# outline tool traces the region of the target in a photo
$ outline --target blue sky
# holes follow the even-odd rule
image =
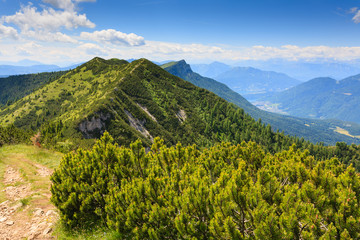
[[[27,59],[63,65],[88,60],[94,56],[123,58],[127,59],[145,57],[155,61],[185,59],[190,62],[201,62],[222,61],[227,62],[252,59],[263,60],[274,58],[282,58],[291,60],[324,58],[342,61],[360,58],[360,0],[251,0],[245,1],[233,0],[74,0],[0,0],[0,61],[16,61]]]

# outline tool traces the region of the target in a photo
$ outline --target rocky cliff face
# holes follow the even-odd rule
[[[101,112],[100,113],[96,113],[89,121],[88,119],[80,123],[79,128],[79,129],[83,134],[84,138],[88,139],[93,138],[99,136],[101,136],[105,131],[106,122],[111,116],[109,113],[105,114]]]

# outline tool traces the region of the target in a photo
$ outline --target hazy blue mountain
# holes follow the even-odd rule
[[[241,94],[262,94],[270,92],[277,92],[282,91],[289,88],[297,85],[301,83],[300,81],[290,77],[285,74],[271,71],[262,71],[262,70],[250,67],[234,67],[228,71],[221,74],[215,77],[216,80],[225,84],[235,91]]]
[[[330,78],[316,78],[285,91],[277,94],[267,99],[269,102],[280,104],[279,108],[290,114],[295,116],[328,119],[332,118],[360,123],[360,111],[359,107],[360,99],[360,75],[349,77],[340,81]]]
[[[360,61],[332,61],[320,59],[311,61],[306,61],[302,60],[296,61],[290,61],[282,59],[272,59],[264,61],[259,60],[255,60],[241,61],[236,63],[236,65],[243,66],[250,66],[255,68],[259,68],[263,70],[281,72],[286,74],[296,79],[303,81],[307,81],[314,78],[321,77],[329,77],[337,79],[341,79],[345,78],[349,76],[355,75],[360,73]]]
[[[239,94],[235,92],[225,85],[213,79],[202,76],[192,71],[191,66],[183,60],[170,63],[161,66],[170,73],[188,81],[197,86],[209,90],[228,101],[233,103],[242,108],[255,119],[260,119],[265,123],[270,124],[274,130],[284,131],[286,134],[301,137],[314,143],[319,142],[323,142],[328,145],[334,145],[336,142],[343,141],[349,144],[354,143],[359,144],[360,140],[356,138],[337,133],[333,130],[340,128],[348,131],[353,135],[360,135],[360,125],[355,123],[346,122],[335,120],[321,120],[301,118],[277,114],[260,110],[249,102]]]
[[[228,65],[220,62],[214,62],[210,64],[191,64],[191,68],[195,71],[194,72],[198,73],[203,76],[211,78],[213,78],[219,75],[220,74],[225,72],[231,69],[231,66]]]
[[[83,62],[81,63],[74,64],[70,66],[64,67],[59,68],[57,71],[66,71],[74,69],[79,66],[83,64]]]
[[[40,65],[44,65],[46,64],[37,61],[26,59],[21,60],[16,62],[8,61],[0,61],[0,65],[4,65],[19,66],[29,66]]]
[[[13,64],[20,64],[18,65],[0,65],[0,77],[6,77],[12,75],[19,75],[37,73],[47,72],[62,71],[67,71],[73,69],[74,69],[84,63],[79,63],[75,64],[65,67],[60,67],[56,65],[50,65],[44,64],[29,60],[23,60]],[[36,65],[27,65],[34,63],[39,63]]]
[[[3,65],[0,65],[0,75],[14,75],[27,74],[45,72],[58,71],[62,69],[59,66],[55,65],[43,65],[23,66]]]

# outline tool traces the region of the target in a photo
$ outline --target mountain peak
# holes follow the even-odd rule
[[[183,76],[193,73],[193,72],[189,64],[187,64],[185,60],[181,60],[176,62],[172,62],[162,65],[161,67],[165,69],[170,73],[179,73]]]

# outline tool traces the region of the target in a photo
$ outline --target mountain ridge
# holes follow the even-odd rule
[[[35,130],[40,129],[42,138],[42,144],[66,149],[93,144],[95,138],[99,138],[105,131],[109,131],[115,138],[118,144],[126,145],[140,138],[145,146],[150,146],[155,137],[162,137],[168,145],[173,145],[179,142],[187,145],[196,143],[200,146],[210,146],[215,143],[224,141],[238,143],[251,140],[259,143],[269,151],[277,151],[282,148],[287,148],[295,139],[273,131],[260,122],[257,122],[238,107],[227,102],[213,93],[192,84],[169,73],[153,63],[145,59],[134,60],[131,64],[124,60],[94,58],[14,103],[0,110],[0,124],[5,125],[13,124],[17,127]],[[276,146],[272,142],[276,135],[279,142]]]

